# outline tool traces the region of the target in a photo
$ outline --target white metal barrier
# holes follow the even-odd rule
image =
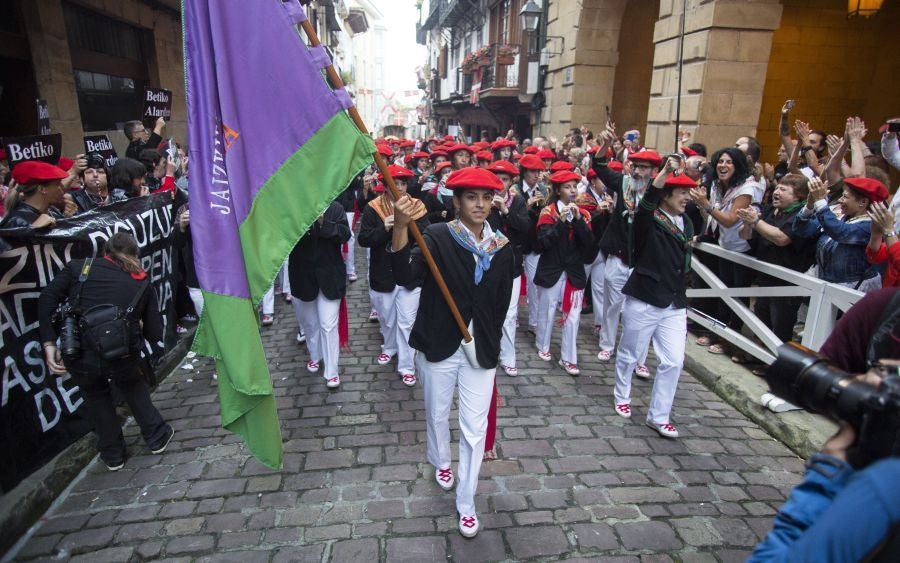
[[[758,342],[728,327],[722,322],[692,308],[688,308],[688,317],[718,336],[765,363],[770,364],[774,361],[777,347],[783,344],[767,326],[738,298],[761,297],[801,297],[809,299],[807,316],[801,344],[811,349],[818,350],[832,332],[839,311],[846,311],[863,296],[861,292],[838,285],[786,268],[763,262],[747,255],[723,249],[717,245],[706,243],[695,243],[691,269],[707,283],[709,289],[687,289],[688,298],[711,298],[722,299],[740,318]],[[773,287],[727,287],[711,270],[696,259],[697,251],[703,252],[784,281],[784,285]]]

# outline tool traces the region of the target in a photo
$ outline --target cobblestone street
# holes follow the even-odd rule
[[[138,561],[154,559],[216,561],[492,561],[517,560],[664,561],[741,561],[769,528],[772,515],[801,475],[803,462],[686,373],[681,380],[673,415],[683,438],[666,441],[643,424],[651,382],[635,380],[634,418],[625,421],[612,411],[613,365],[596,362],[596,342],[584,315],[580,343],[582,377],[570,378],[557,366],[539,361],[524,330],[518,334],[520,377],[497,376],[503,404],[498,419],[499,460],[483,464],[477,502],[483,529],[475,539],[466,540],[457,532],[453,493],[445,493],[433,482],[433,470],[425,461],[425,428],[421,381],[412,389],[403,386],[392,364],[378,367],[379,337],[376,324],[367,323],[368,301],[363,275],[348,294],[353,355],[341,357],[341,389],[327,391],[322,377],[305,371],[306,349],[295,342],[296,324],[290,306],[279,296],[275,324],[262,332],[276,389],[285,445],[284,470],[272,472],[251,458],[238,437],[221,429],[211,362],[197,359],[192,370],[178,368],[154,393],[155,402],[177,431],[166,453],[150,456],[132,423],[126,430],[131,456],[123,470],[113,473],[94,460],[17,555],[19,560]]]

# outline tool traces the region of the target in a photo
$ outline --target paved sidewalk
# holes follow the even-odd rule
[[[433,481],[433,470],[425,461],[425,428],[421,381],[413,390],[402,385],[391,364],[379,367],[373,359],[379,351],[378,326],[365,321],[369,310],[364,278],[359,280],[348,295],[353,353],[341,357],[342,388],[328,392],[322,377],[305,371],[306,349],[295,342],[296,326],[290,306],[278,297],[276,324],[263,329],[285,440],[285,469],[271,472],[250,457],[238,438],[219,427],[217,396],[210,361],[197,359],[194,370],[179,369],[161,384],[153,398],[177,432],[166,453],[151,456],[131,424],[126,431],[132,456],[122,471],[111,473],[95,460],[46,518],[18,555],[19,560],[92,561],[196,560],[201,561],[502,561],[506,560],[741,561],[770,527],[771,516],[803,472],[802,460],[687,374],[682,377],[673,415],[683,438],[676,441],[662,439],[643,424],[651,384],[635,379],[634,418],[625,421],[612,411],[612,364],[598,363],[588,314],[582,317],[580,378],[571,378],[555,365],[538,361],[525,331],[518,335],[520,377],[497,376],[504,405],[499,411],[498,436],[500,459],[483,465],[477,503],[483,530],[473,541],[462,538],[456,530],[453,493],[444,493]]]

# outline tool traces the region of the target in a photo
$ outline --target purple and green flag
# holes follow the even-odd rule
[[[183,0],[184,45],[190,164],[190,206],[194,261],[205,303],[193,345],[195,352],[216,358],[223,427],[242,436],[253,454],[268,467],[282,466],[282,441],[274,394],[260,333],[257,307],[289,252],[322,212],[372,160],[374,143],[357,129],[345,110],[353,104],[345,91],[331,89],[322,71],[331,62],[322,47],[308,48],[296,26],[307,17],[296,0]]]

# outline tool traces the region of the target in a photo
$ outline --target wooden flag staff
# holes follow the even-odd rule
[[[472,337],[445,282],[415,221],[410,221],[409,226],[413,238],[421,250],[424,258],[446,302],[463,337],[463,341],[467,343],[472,342]],[[374,160],[383,177],[385,183],[395,201],[399,200],[400,194],[389,171],[387,165],[377,150],[373,154]],[[307,19],[300,24],[312,47],[316,47],[321,44],[315,30]],[[347,111],[357,127],[363,134],[370,135],[354,104]],[[334,88],[343,88],[344,84],[331,63],[325,69],[328,78]]]

